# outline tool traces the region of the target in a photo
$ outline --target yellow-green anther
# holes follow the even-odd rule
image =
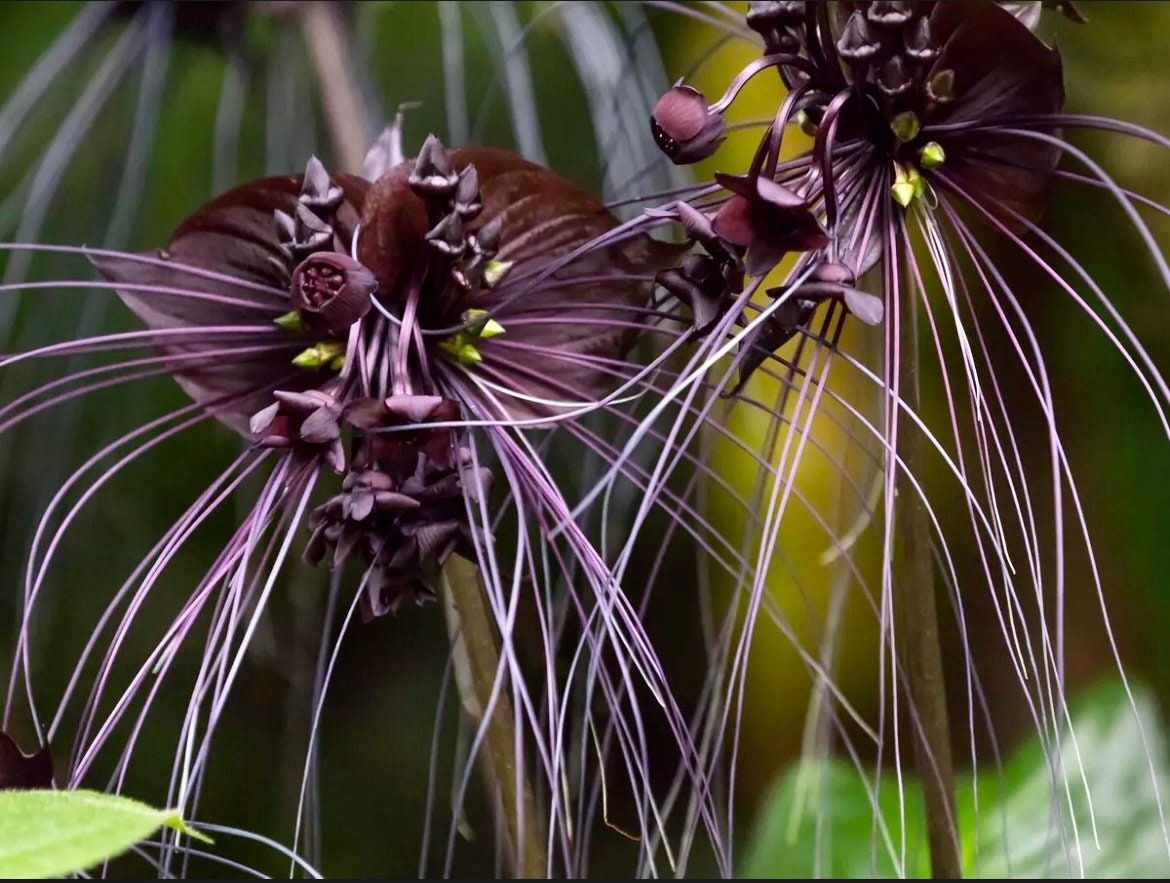
[[[944,148],[937,142],[932,141],[925,145],[920,152],[920,160],[923,167],[930,170],[937,169],[943,166],[946,158]]]
[[[917,115],[911,111],[906,111],[896,115],[890,124],[891,129],[898,140],[903,143],[907,143],[916,138],[921,130],[921,126]]]
[[[292,364],[297,367],[309,370],[319,370],[323,367],[328,366],[334,370],[339,370],[344,365],[345,347],[341,342],[321,342],[302,351],[292,360]]]
[[[514,262],[490,260],[485,264],[483,279],[488,288],[495,288],[502,280],[511,268]]]
[[[468,324],[467,333],[473,336],[483,338],[491,338],[505,333],[504,327],[498,322],[491,318],[487,310],[479,309],[468,309],[463,314],[463,321]]]
[[[469,367],[482,362],[482,357],[477,349],[465,333],[460,332],[445,339],[439,343],[439,349],[461,365]]]
[[[802,132],[809,137],[815,137],[817,133],[818,129],[817,125],[806,112],[802,110],[796,114],[796,120]]]
[[[309,370],[318,370],[322,365],[322,359],[316,347],[311,347],[304,350],[292,359],[292,364],[297,367]]]
[[[895,201],[904,208],[909,206],[913,200],[915,195],[915,190],[913,185],[909,181],[904,180],[900,181],[896,181],[892,188],[892,194]]]
[[[505,333],[505,329],[503,325],[494,319],[488,319],[483,325],[479,333],[479,337],[487,339],[501,335]]]
[[[294,310],[280,316],[274,320],[274,324],[282,329],[291,333],[300,333],[304,331],[304,326],[299,312]]]
[[[893,198],[897,203],[905,208],[909,207],[913,200],[924,195],[926,183],[917,169],[911,166],[900,166],[896,167],[896,178],[891,190]]]

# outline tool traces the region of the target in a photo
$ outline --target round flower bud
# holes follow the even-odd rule
[[[655,105],[651,118],[651,128],[653,136],[660,149],[676,164],[689,164],[706,158],[714,154],[723,140],[724,121],[722,114],[710,112],[704,97],[698,90],[686,85],[677,85],[664,94]]]
[[[343,334],[369,311],[372,305],[372,296],[378,286],[373,274],[358,262],[344,254],[332,252],[319,252],[309,256],[299,264],[292,274],[290,290],[293,303],[308,330],[335,335]]]

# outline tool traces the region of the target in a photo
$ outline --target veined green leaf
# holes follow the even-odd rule
[[[998,771],[985,763],[976,783],[969,774],[956,783],[956,799],[965,877],[1165,877],[1170,875],[1170,859],[1150,766],[1151,758],[1165,809],[1170,779],[1165,741],[1154,701],[1145,691],[1135,690],[1136,717],[1122,686],[1111,684],[1094,692],[1074,709],[1072,732],[1062,732],[1058,750],[1046,757],[1037,740],[1025,745]],[[926,876],[929,866],[919,786],[910,776],[903,779],[904,812],[900,811],[898,783],[890,776],[862,778],[854,767],[838,759],[801,763],[783,774],[767,797],[740,872],[743,877],[863,877]]]
[[[36,878],[57,877],[86,869],[119,855],[160,828],[166,826],[200,840],[210,842],[208,838],[185,825],[177,810],[159,810],[129,798],[90,791],[13,790],[0,792],[0,878]]]

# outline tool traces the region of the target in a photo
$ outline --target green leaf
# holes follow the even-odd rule
[[[119,855],[161,827],[166,826],[208,843],[210,839],[184,825],[178,810],[159,810],[129,798],[89,791],[14,790],[0,792],[0,878],[36,878],[57,877],[86,869]]]
[[[1111,684],[1094,692],[1072,713],[1073,733],[1063,732],[1058,751],[1046,755],[1035,738],[997,771],[985,761],[978,778],[978,802],[973,777],[963,775],[955,787],[965,877],[1164,877],[1170,874],[1170,859],[1150,769],[1151,757],[1164,807],[1170,790],[1166,746],[1156,706],[1146,691],[1134,690],[1137,718],[1121,685]],[[742,877],[896,877],[902,839],[897,783],[892,776],[862,778],[854,767],[838,759],[801,763],[783,774],[765,799],[754,835],[741,865]],[[904,779],[906,876],[924,876],[929,867],[919,787],[908,775]],[[1143,745],[1139,717],[1150,753]]]

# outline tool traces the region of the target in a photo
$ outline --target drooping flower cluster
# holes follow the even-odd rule
[[[763,354],[744,358],[751,366],[808,325],[812,306],[834,296],[864,323],[881,321],[883,306],[852,286],[891,247],[888,238],[894,203],[903,208],[937,198],[936,188],[947,186],[976,195],[986,209],[1018,230],[1021,219],[1036,220],[1060,152],[1052,145],[986,131],[993,122],[1056,114],[1064,101],[1060,59],[1011,12],[994,3],[868,2],[805,3],[761,2],[750,4],[746,23],[763,38],[765,55],[746,70],[712,106],[694,87],[678,84],[659,101],[650,122],[656,141],[674,162],[691,162],[714,155],[722,141],[723,115],[748,80],[774,70],[788,92],[761,140],[746,175],[716,174],[714,179],[729,195],[718,202],[676,211],[689,236],[712,252],[712,234],[719,239],[714,251],[741,257],[748,275],[765,276],[786,255],[800,255],[800,286],[769,289],[770,296],[791,298],[792,305],[769,317],[749,343]],[[798,122],[814,133],[815,145],[808,155],[782,165],[779,155],[786,127]],[[709,290],[708,299],[726,303],[737,291],[733,285],[717,285],[705,265],[691,264],[681,275]]]
[[[77,742],[59,781],[68,788],[82,783],[145,682],[166,678],[178,647],[210,607],[212,654],[239,653],[292,548],[300,545],[309,564],[328,563],[338,579],[347,566],[361,579],[354,603],[370,618],[434,597],[452,554],[477,563],[487,606],[503,611],[522,586],[559,586],[558,610],[577,612],[588,634],[592,604],[619,605],[592,642],[622,644],[663,697],[670,694],[640,626],[592,542],[572,523],[565,494],[549,477],[527,431],[541,436],[582,414],[604,410],[623,378],[608,369],[634,347],[656,273],[677,258],[679,249],[627,230],[597,201],[556,174],[500,149],[448,150],[432,136],[414,161],[395,155],[398,133],[390,131],[371,152],[367,178],[329,172],[314,158],[303,176],[267,178],[239,186],[205,205],[179,226],[164,249],[141,254],[81,249],[146,328],[11,355],[4,365],[57,354],[148,347],[156,354],[96,370],[123,382],[166,373],[183,387],[192,405],[126,435],[111,448],[135,446],[105,476],[210,415],[249,440],[249,449],[189,508],[112,597],[105,622],[118,615],[124,634],[191,532],[263,466],[272,466],[255,503],[105,719],[98,717],[110,670],[125,648],[114,639],[88,695]],[[203,776],[210,739],[234,679],[206,668],[192,689],[192,716],[210,690],[214,710],[204,729],[184,730],[174,761],[184,780]],[[56,539],[41,560],[35,547],[25,597],[26,617],[33,616]],[[36,413],[37,389],[12,404],[10,426]],[[625,715],[621,693],[599,672],[615,721]],[[508,660],[521,703],[537,688]],[[55,740],[78,678],[45,730]],[[550,734],[534,720],[524,740],[546,745]],[[318,486],[338,482],[331,494],[315,508],[308,504]],[[25,694],[35,724],[42,725],[27,669]],[[681,742],[687,741],[680,711],[667,705]],[[495,532],[502,527],[516,545],[501,551]],[[111,383],[100,379],[80,385],[73,397]],[[78,660],[79,673],[97,645],[97,634]],[[132,734],[119,763],[128,764],[138,736]],[[546,723],[554,731],[562,726],[559,710]],[[17,656],[22,661],[32,634],[26,632]]]
[[[370,154],[367,177],[333,174],[313,160],[303,176],[265,179],[234,189],[195,213],[157,254],[91,253],[92,260],[147,329],[13,355],[2,364],[70,352],[151,346],[133,370],[169,374],[189,393],[193,405],[126,439],[127,459],[210,414],[249,440],[249,450],[194,503],[110,601],[119,636],[101,661],[62,785],[80,784],[137,696],[148,705],[202,612],[209,611],[207,666],[198,674],[176,759],[176,781],[199,783],[212,735],[252,632],[291,546],[309,562],[360,576],[355,605],[371,618],[433,597],[453,556],[474,560],[505,652],[491,685],[516,709],[517,751],[543,782],[539,820],[558,852],[547,868],[584,873],[590,822],[602,814],[619,767],[637,808],[639,872],[685,871],[700,826],[707,830],[718,869],[730,874],[740,717],[756,620],[762,616],[801,645],[767,590],[789,506],[807,510],[845,576],[841,586],[864,595],[882,632],[882,707],[872,725],[831,690],[833,623],[826,623],[821,646],[797,646],[822,695],[820,732],[853,747],[845,712],[885,758],[888,720],[924,728],[904,660],[892,648],[902,603],[893,575],[900,513],[920,505],[927,578],[946,585],[961,622],[964,600],[942,510],[925,492],[911,438],[957,480],[969,537],[1036,727],[1063,726],[1062,550],[1051,566],[1035,525],[1040,491],[1030,486],[1002,388],[1010,382],[1034,392],[1051,456],[1055,518],[1080,498],[1056,428],[1053,397],[1026,313],[980,239],[994,230],[1072,294],[1063,276],[1037,256],[1038,239],[1099,293],[1096,283],[1036,225],[1055,179],[1082,180],[1127,198],[1106,176],[1084,178],[1057,167],[1070,148],[1058,128],[1087,122],[1064,114],[1061,58],[1034,33],[1041,3],[843,2],[750,2],[745,18],[715,3],[710,18],[734,36],[752,35],[763,49],[714,103],[682,82],[662,96],[642,137],[678,165],[722,157],[738,131],[727,123],[743,85],[759,76],[774,79],[779,97],[749,164],[721,171],[624,224],[560,176],[502,150],[446,148],[433,137],[407,162],[386,138]],[[260,466],[272,468],[251,510],[104,720],[99,710],[126,631],[184,540]],[[681,712],[641,622],[655,584],[676,582],[667,555],[680,536],[704,577],[714,570],[736,590],[722,615],[703,622],[709,675],[694,709]],[[918,327],[934,340],[954,440],[927,424],[917,402]],[[839,527],[796,477],[810,450],[840,474],[857,521]],[[671,786],[659,797],[643,715],[644,690],[680,748]],[[538,611],[543,659],[522,666],[511,635],[520,603]],[[874,489],[854,480],[832,442],[817,437],[823,419],[866,455]],[[1113,315],[1159,410],[1170,403],[1168,388],[1124,322]],[[35,609],[60,531],[34,544],[24,606]],[[852,549],[872,523],[881,525],[881,586],[872,587]],[[877,328],[879,368],[840,347],[846,320]],[[879,417],[827,381],[835,364],[877,391]],[[1019,362],[993,362],[977,301],[992,309]],[[730,480],[713,448],[749,457],[759,473],[750,492]],[[719,408],[721,396],[768,423],[763,446]],[[723,493],[745,525],[743,539],[704,507]],[[571,443],[572,482],[554,479],[550,451]],[[27,628],[16,657],[35,722]],[[782,160],[782,142],[799,129],[813,139],[811,149]],[[4,405],[4,428],[32,413],[35,397]],[[686,248],[666,246],[644,234],[665,227],[683,236]],[[79,673],[45,731],[57,735]],[[946,343],[958,349],[962,375],[947,367]],[[34,762],[0,744],[14,769]],[[118,762],[124,771],[138,735],[135,728]],[[601,540],[585,529],[600,508]],[[644,589],[627,596],[630,573]]]
[[[1061,55],[1036,34],[1043,6],[1083,23],[1072,3],[931,2],[927,0],[843,0],[836,2],[751,2],[743,19],[728,9],[706,10],[719,39],[752,36],[761,49],[713,101],[682,80],[662,96],[649,119],[649,135],[673,164],[708,161],[721,170],[690,189],[655,197],[635,229],[674,228],[695,246],[692,253],[657,277],[661,309],[685,329],[695,348],[635,436],[666,441],[648,498],[669,500],[696,456],[694,485],[704,480],[704,444],[744,460],[757,477],[748,496],[722,486],[746,524],[742,550],[712,542],[706,552],[737,593],[712,633],[710,697],[697,712],[712,740],[700,763],[716,778],[726,751],[736,758],[747,668],[758,617],[796,644],[816,685],[820,734],[854,752],[853,737],[835,716],[831,664],[835,619],[815,646],[804,642],[769,597],[768,571],[783,568],[809,603],[799,570],[783,554],[785,513],[797,507],[826,538],[824,561],[842,567],[841,591],[856,589],[873,611],[882,642],[881,709],[868,736],[888,758],[888,714],[909,707],[919,775],[926,787],[932,854],[958,860],[942,663],[923,679],[918,636],[901,633],[924,617],[908,600],[916,584],[932,599],[937,581],[958,621],[966,684],[953,669],[947,675],[968,698],[968,727],[977,729],[975,648],[989,642],[966,632],[970,590],[958,579],[968,550],[1015,674],[1021,698],[1039,732],[1064,720],[1066,545],[1095,562],[1086,579],[1107,607],[1079,488],[1060,434],[1050,376],[1027,303],[984,243],[992,235],[1069,296],[1106,335],[1138,377],[1164,426],[1170,392],[1162,373],[1096,279],[1039,224],[1055,182],[1069,181],[1109,192],[1152,250],[1155,242],[1135,206],[1163,207],[1121,189],[1093,159],[1063,138],[1061,128],[1082,126],[1170,145],[1158,134],[1115,120],[1066,114]],[[839,525],[799,480],[808,452],[840,479],[845,518]],[[1026,469],[1021,451],[1035,446],[1016,426],[1020,395],[1035,407],[1050,457],[1049,485]],[[758,80],[776,81],[776,103],[759,124],[729,120],[744,86]],[[763,417],[765,429],[740,435],[711,403],[718,394]],[[953,477],[961,505],[949,507],[932,498],[923,469]],[[857,546],[872,534],[881,560],[880,585],[871,586]],[[935,427],[920,400],[924,374],[939,391],[946,419]],[[750,164],[730,168],[730,143],[758,132]],[[853,353],[840,347],[846,321],[876,326]],[[1040,499],[1050,495],[1056,553],[1040,537]],[[859,482],[848,462],[857,447],[874,471]],[[781,151],[807,136],[809,149]],[[893,867],[911,868],[894,848]],[[1088,172],[1060,167],[1071,158]],[[1161,254],[1153,257],[1170,287]],[[858,400],[855,385],[875,394]]]

